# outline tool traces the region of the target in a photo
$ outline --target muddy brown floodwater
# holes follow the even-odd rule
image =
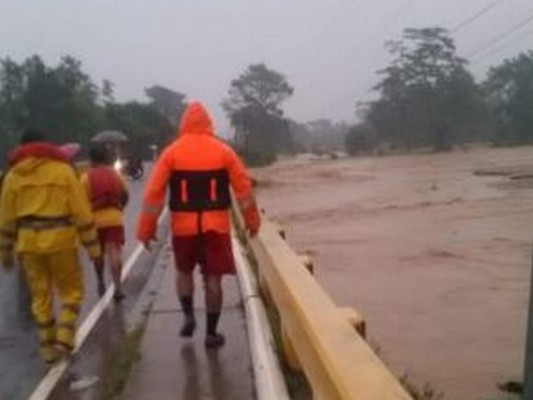
[[[297,251],[309,253],[314,260],[318,279],[337,304],[354,306],[366,318],[370,340],[397,375],[409,374],[409,380],[421,387],[426,383],[444,394],[446,400],[487,400],[499,397],[497,383],[521,379],[525,344],[533,220],[533,179],[512,179],[513,174],[533,173],[533,147],[502,149],[478,148],[446,154],[401,155],[332,160],[306,156],[283,160],[271,166],[253,170],[259,182],[258,196],[268,215],[286,227],[289,242]]]

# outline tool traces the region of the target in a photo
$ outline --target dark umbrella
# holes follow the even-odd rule
[[[114,130],[107,130],[99,133],[92,137],[91,141],[94,142],[111,142],[116,143],[125,142],[129,141],[129,138],[122,132]]]

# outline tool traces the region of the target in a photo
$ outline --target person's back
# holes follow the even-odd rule
[[[57,351],[59,345],[64,353],[69,354],[74,348],[75,326],[83,297],[83,284],[78,252],[80,241],[85,245],[91,257],[99,257],[100,251],[88,202],[75,172],[57,146],[37,140],[40,136],[30,132],[21,145],[10,156],[11,167],[4,181],[0,201],[0,256],[3,266],[10,266],[13,261],[13,249],[17,254],[25,273],[32,296],[32,311],[38,326],[42,356],[47,363],[54,363],[60,355]],[[57,291],[61,305],[56,325],[53,306],[54,287]]]
[[[60,250],[78,248],[79,243],[78,232],[80,226],[90,223],[92,219],[90,212],[86,207],[87,203],[84,199],[83,192],[72,190],[74,182],[78,180],[75,172],[69,162],[55,146],[40,142],[21,146],[13,152],[10,158],[11,167],[5,179],[3,189],[7,209],[1,219],[18,222],[19,230],[17,240],[17,252],[26,252],[48,253]],[[85,242],[90,245],[91,237],[87,236]]]
[[[171,224],[173,239],[173,247],[177,271],[176,287],[180,302],[185,314],[185,320],[179,335],[185,337],[192,336],[196,326],[193,307],[194,282],[192,276],[195,265],[200,264],[205,283],[206,323],[205,345],[210,348],[224,345],[224,337],[216,331],[222,304],[222,292],[221,279],[223,275],[235,273],[230,233],[230,185],[243,209],[249,231],[254,235],[259,228],[260,219],[252,192],[251,181],[243,164],[232,149],[214,136],[212,124],[208,114],[200,103],[192,103],[185,111],[180,127],[179,138],[165,149],[157,162],[145,192],[144,206],[138,226],[137,236],[148,248],[150,241],[154,239],[158,216],[162,209],[167,187],[169,188],[168,204],[171,211]]]
[[[147,186],[146,199],[151,204],[161,204],[162,194],[166,189],[167,180],[170,184],[171,198],[173,190],[175,193],[174,200],[180,200],[186,193],[179,193],[181,188],[177,174],[184,171],[202,171],[211,173],[221,171],[227,174],[227,178],[239,199],[249,198],[252,194],[251,181],[242,163],[235,153],[226,143],[215,137],[210,119],[203,107],[192,104],[183,118],[178,139],[166,148],[161,155],[158,164],[164,165],[165,172],[159,175],[156,170],[152,175],[152,179]],[[230,232],[229,202],[225,208],[204,211],[202,217],[202,230],[207,231],[212,231],[225,234]],[[172,216],[172,230],[179,236],[195,235],[199,232],[197,213],[184,210],[174,210],[171,202],[170,207],[174,212]],[[144,229],[147,225],[141,224],[140,229]]]
[[[82,177],[82,182],[90,202],[94,217],[100,243],[111,264],[111,272],[115,287],[114,300],[121,300],[123,295],[120,289],[121,284],[122,258],[122,247],[125,243],[124,220],[123,210],[128,200],[128,192],[125,183],[116,170],[110,166],[110,156],[105,148],[98,146],[93,146],[89,152],[91,166]],[[97,277],[98,293],[103,296],[105,289],[103,269],[104,269],[104,258],[95,260],[94,266]]]

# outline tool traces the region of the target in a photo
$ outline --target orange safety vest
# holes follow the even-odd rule
[[[168,202],[171,214],[172,235],[179,236],[195,235],[209,231],[224,233],[230,233],[230,217],[229,212],[230,202],[229,187],[231,186],[238,200],[245,202],[253,201],[251,180],[242,162],[231,147],[219,139],[215,137],[211,120],[204,107],[199,102],[193,102],[187,108],[182,118],[178,138],[164,150],[155,165],[145,190],[143,208],[137,228],[137,238],[143,242],[154,238],[157,225],[157,219],[164,205],[167,188],[170,192]]]

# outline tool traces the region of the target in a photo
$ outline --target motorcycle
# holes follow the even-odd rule
[[[121,174],[130,178],[133,180],[137,180],[141,179],[144,175],[144,169],[142,161],[134,162],[128,159],[117,159],[114,164],[115,170]]]

